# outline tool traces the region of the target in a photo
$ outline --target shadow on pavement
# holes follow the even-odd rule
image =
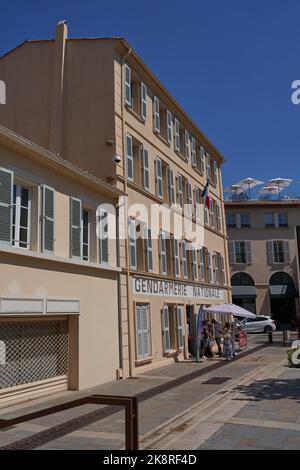
[[[244,395],[244,399],[243,397],[234,398],[234,400],[260,401],[265,400],[272,400],[289,399],[294,401],[300,405],[300,378],[294,379],[279,379],[268,379],[255,382],[249,385],[241,385],[236,387],[231,391],[234,393],[238,392]]]

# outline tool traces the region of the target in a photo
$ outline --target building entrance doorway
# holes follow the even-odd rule
[[[277,272],[271,276],[269,285],[270,293],[270,301],[272,317],[279,328],[290,328],[295,326],[296,318],[296,306],[295,301],[296,295],[296,291],[293,280],[286,272]]]

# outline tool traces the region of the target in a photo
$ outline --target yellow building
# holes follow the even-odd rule
[[[68,389],[75,390],[89,387],[115,379],[119,367],[118,308],[118,279],[117,254],[115,240],[99,241],[96,235],[96,223],[109,224],[103,208],[109,203],[116,206],[120,193],[117,189],[20,136],[0,126],[0,367],[0,406],[46,393]]]
[[[127,195],[127,206],[131,209],[121,218],[119,251],[121,267],[119,307],[121,318],[121,375],[126,376],[182,358],[187,351],[186,322],[190,321],[192,331],[194,315],[202,304],[211,304],[230,301],[229,271],[221,173],[222,155],[203,133],[123,38],[94,38],[68,39],[66,21],[58,22],[55,40],[27,41],[0,59],[0,75],[7,85],[7,105],[0,107],[0,122],[22,135],[104,180]],[[190,239],[184,232],[181,238],[176,237],[177,222],[173,220],[168,229],[163,228],[164,215],[155,237],[150,222],[137,214],[135,203],[143,206],[148,215],[154,207],[164,207],[180,217],[184,203],[189,205],[189,217],[193,224],[204,217],[204,228],[201,246],[188,251]],[[201,193],[209,179],[210,209],[203,212]],[[147,235],[142,240],[137,234],[142,232]]]
[[[279,325],[286,327],[294,323],[299,312],[299,296],[298,292],[299,278],[298,243],[296,233],[296,228],[299,223],[300,200],[283,199],[281,200],[229,200],[225,202],[230,258],[232,293],[233,302],[259,315],[271,315]]]

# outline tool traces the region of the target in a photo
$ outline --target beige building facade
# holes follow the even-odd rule
[[[299,313],[299,296],[298,292],[299,280],[299,267],[298,248],[296,228],[299,224],[300,204],[299,200],[282,199],[284,200],[225,200],[226,217],[229,242],[229,253],[233,302],[245,307],[257,314],[271,315],[279,325],[284,326],[294,324]]]
[[[96,230],[98,224],[109,224],[105,211],[108,204],[117,205],[120,193],[108,184],[12,132],[0,126],[0,346],[0,406],[51,392],[68,389],[75,390],[86,388],[115,379],[120,366],[119,360],[118,311],[118,276],[116,240],[98,240]]]
[[[0,122],[29,139],[102,179],[126,195],[120,204],[119,251],[121,269],[119,298],[121,343],[121,369],[124,377],[183,358],[187,353],[187,321],[193,333],[195,316],[200,306],[231,301],[231,294],[225,216],[222,189],[221,167],[224,158],[123,38],[68,39],[66,22],[59,22],[55,40],[27,41],[0,59],[1,78],[7,82],[7,105],[0,108]],[[192,237],[183,230],[180,237],[175,234],[183,213],[187,215],[193,227],[197,224],[203,226],[201,242],[191,248]],[[168,210],[171,215],[170,226],[165,227],[166,215],[149,217],[154,207]],[[201,196],[208,180],[210,207],[205,210]],[[153,223],[158,221],[158,230],[153,230]],[[184,204],[190,206],[183,212]]]

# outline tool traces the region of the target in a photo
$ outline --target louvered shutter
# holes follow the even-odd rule
[[[142,306],[136,306],[136,334],[137,342],[136,346],[137,350],[137,357],[142,359],[143,355],[143,327],[142,310]]]
[[[141,116],[145,121],[147,117],[147,88],[146,86],[142,81],[141,86]]]
[[[167,140],[170,145],[172,142],[172,115],[170,111],[168,109],[167,112]]]
[[[144,148],[143,149],[143,178],[144,188],[148,190],[149,190],[150,185],[149,182],[149,157],[148,150]]]
[[[175,202],[175,196],[174,179],[174,174],[172,169],[168,168],[168,180],[169,198],[169,202],[172,204],[176,203]]]
[[[229,262],[231,265],[236,263],[235,250],[235,242],[231,241],[229,243]]]
[[[266,243],[267,259],[267,263],[269,264],[273,264],[274,262],[274,256],[273,245],[273,241],[267,241]]]
[[[108,223],[108,212],[101,208],[100,211],[100,217],[99,221],[100,225],[100,231],[102,235],[100,239],[100,263],[108,263],[109,259],[109,247],[108,228],[109,230]]]
[[[0,242],[6,244],[10,244],[12,239],[12,215],[13,193],[13,177],[14,175],[12,171],[2,168],[0,170]]]
[[[148,272],[152,272],[153,270],[153,266],[152,247],[152,238],[151,229],[148,229],[147,232],[147,268]]]
[[[148,306],[143,304],[142,309],[142,332],[143,352],[143,358],[145,358],[149,357],[150,353],[149,335],[148,314]]]
[[[125,103],[129,105],[130,106],[132,105],[132,101],[131,82],[131,71],[130,67],[126,64],[124,66],[124,84],[125,90],[124,97]]]
[[[252,257],[251,246],[251,242],[247,241],[246,244],[246,262],[247,264],[251,264],[252,262]]]
[[[155,96],[154,95],[153,106],[153,127],[155,132],[160,133],[160,104],[159,99]]]
[[[134,170],[133,151],[133,145],[132,138],[128,133],[126,136],[126,140],[127,164],[127,176],[128,180],[133,181],[134,177]]]
[[[182,350],[184,349],[183,330],[183,307],[181,306],[177,306],[177,333],[178,347],[181,351]]]
[[[170,338],[169,319],[169,310],[168,306],[164,306],[162,312],[162,320],[163,332],[162,330],[163,336],[163,345],[164,353],[168,353],[169,352],[171,347]]]
[[[53,253],[54,249],[54,196],[55,192],[53,188],[43,185],[43,209],[42,216],[42,248],[43,252],[48,252]]]
[[[71,256],[74,258],[81,258],[82,252],[81,254],[81,249],[82,245],[81,240],[82,233],[81,228],[82,208],[82,204],[80,199],[71,197]]]
[[[283,242],[284,246],[284,262],[286,263],[290,263],[290,255],[289,242],[287,241],[285,241]]]

